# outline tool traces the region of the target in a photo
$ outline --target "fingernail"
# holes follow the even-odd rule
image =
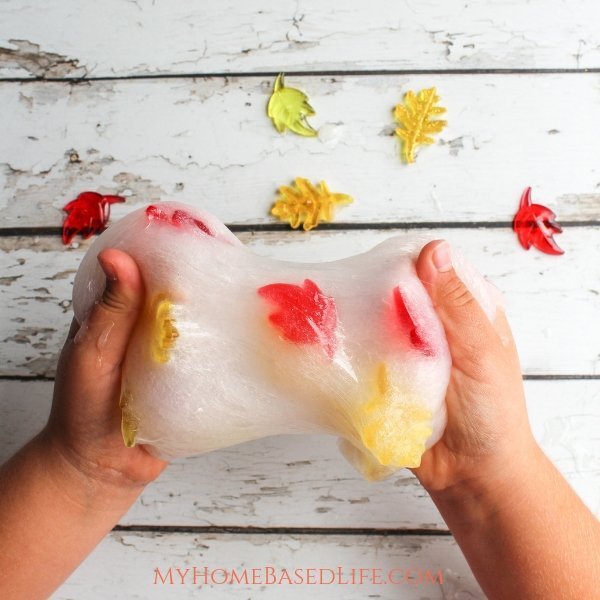
[[[113,281],[117,281],[117,276],[116,271],[113,264],[99,256],[98,257],[98,261],[106,276],[109,280]]]
[[[432,257],[432,261],[435,267],[438,272],[446,272],[452,269],[452,262],[449,244],[445,241],[443,241],[436,246],[433,252]]]

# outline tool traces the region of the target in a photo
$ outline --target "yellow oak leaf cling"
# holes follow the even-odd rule
[[[271,210],[271,214],[283,221],[287,221],[293,229],[297,229],[302,223],[304,231],[309,231],[315,227],[322,221],[327,222],[333,220],[334,210],[337,205],[349,204],[354,201],[349,195],[330,192],[325,182],[321,181],[317,187],[307,180],[302,178],[296,178],[292,186],[280,186],[279,195]]]
[[[415,163],[414,153],[417,145],[426,145],[433,144],[434,140],[431,135],[442,131],[447,124],[444,120],[431,119],[433,117],[445,113],[446,109],[437,105],[440,99],[435,88],[436,87],[420,90],[416,95],[413,91],[408,91],[404,98],[404,104],[397,105],[394,109],[394,118],[400,126],[394,131],[402,142],[402,156],[407,163]]]
[[[315,111],[308,102],[308,97],[300,90],[293,88],[285,87],[284,80],[284,74],[279,74],[275,81],[273,92],[269,100],[267,108],[267,112],[278,132],[283,133],[288,129],[299,135],[307,137],[315,137],[317,133],[306,120],[307,117],[315,115]]]
[[[432,413],[419,400],[405,382],[397,381],[393,385],[386,363],[379,363],[375,379],[375,394],[361,408],[357,421],[362,441],[382,465],[400,465],[414,468],[420,465],[422,456],[425,451],[426,442],[432,432]]]

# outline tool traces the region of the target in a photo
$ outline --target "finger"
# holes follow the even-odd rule
[[[504,346],[510,346],[514,345],[514,340],[511,328],[507,319],[505,311],[502,306],[497,306],[492,324],[501,341]]]
[[[437,240],[427,244],[422,250],[416,264],[417,273],[427,290],[444,328],[454,364],[460,367],[464,363],[473,366],[489,347],[493,340],[498,339],[493,327],[479,303],[454,269],[449,244],[443,240]]]
[[[123,362],[128,342],[142,307],[144,290],[141,275],[135,261],[124,252],[113,249],[107,249],[98,254],[98,261],[106,276],[106,285],[102,297],[95,305],[75,338],[76,352],[80,366],[86,371],[98,371],[99,366],[104,373],[116,370]]]

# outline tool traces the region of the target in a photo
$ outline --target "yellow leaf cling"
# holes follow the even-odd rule
[[[121,430],[124,443],[126,447],[131,447],[135,446],[136,440],[136,436],[139,424],[139,420],[135,415],[131,406],[133,396],[128,389],[123,388],[121,394],[119,405],[122,411]]]
[[[432,432],[432,413],[417,401],[411,391],[400,386],[391,384],[386,363],[380,363],[377,368],[375,379],[374,394],[360,409],[357,420],[359,434],[364,445],[382,465],[397,467],[419,467],[425,449],[425,445]]]
[[[156,363],[163,364],[169,361],[171,348],[174,346],[176,338],[180,335],[175,325],[175,320],[172,313],[173,305],[171,301],[163,296],[159,296],[154,302],[151,311],[151,354],[153,359]]]
[[[415,150],[417,145],[428,145],[435,142],[431,135],[441,132],[447,124],[445,120],[432,119],[432,117],[445,113],[446,109],[437,105],[440,99],[435,88],[422,89],[416,94],[409,90],[404,97],[404,104],[398,104],[394,109],[394,118],[400,126],[395,130],[395,134],[399,137],[402,143],[402,157],[408,163],[413,163],[415,159]]]
[[[279,191],[279,196],[276,200],[271,210],[271,214],[283,221],[287,221],[293,229],[297,229],[302,224],[305,231],[309,231],[318,225],[321,221],[328,222],[333,220],[335,207],[339,205],[350,204],[353,200],[349,195],[330,192],[325,182],[321,181],[317,187],[304,178],[296,178],[292,186],[280,186]]]
[[[288,129],[299,135],[307,137],[315,137],[317,133],[306,121],[306,117],[315,115],[315,111],[308,102],[308,96],[298,89],[285,87],[283,74],[279,74],[275,81],[273,92],[269,100],[267,108],[267,113],[278,132],[283,133]]]

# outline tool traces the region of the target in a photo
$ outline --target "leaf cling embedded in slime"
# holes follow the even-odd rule
[[[394,117],[399,125],[395,132],[402,142],[402,156],[406,163],[415,163],[415,150],[418,145],[427,145],[435,143],[432,134],[440,133],[448,123],[444,120],[431,118],[447,112],[445,108],[437,105],[440,99],[435,88],[433,87],[419,91],[416,95],[413,91],[408,91],[404,98],[404,104],[398,104],[394,109]]]

